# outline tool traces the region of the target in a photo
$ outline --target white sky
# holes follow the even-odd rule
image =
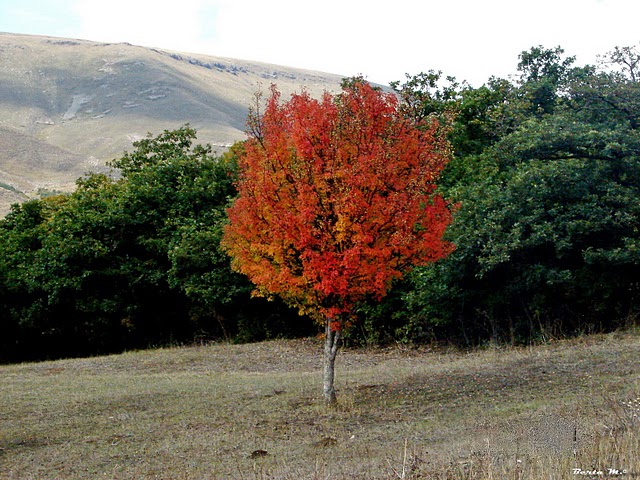
[[[550,48],[561,45],[568,55],[576,55],[578,64],[595,63],[597,54],[604,54],[616,46],[640,45],[640,0],[389,0],[385,2],[373,0],[325,0],[314,2],[299,0],[183,0],[166,2],[162,0],[0,0],[0,32],[48,35],[111,42],[122,42],[182,51],[266,62],[351,76],[361,74],[371,81],[386,84],[432,68],[479,86],[493,75],[503,77],[515,73],[519,52],[538,45]]]

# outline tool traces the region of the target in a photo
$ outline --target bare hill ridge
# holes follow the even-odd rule
[[[35,196],[42,190],[70,190],[77,178],[86,172],[102,170],[106,161],[120,156],[135,140],[189,123],[198,130],[199,141],[223,147],[243,138],[247,110],[256,91],[273,83],[286,95],[303,87],[316,97],[325,90],[338,91],[341,77],[337,75],[233,59],[175,52],[123,44],[111,44],[72,39],[0,33],[0,215],[5,214],[11,203]]]

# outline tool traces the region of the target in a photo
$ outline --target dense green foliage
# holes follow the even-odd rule
[[[559,48],[536,47],[520,55],[517,76],[509,80],[492,78],[479,89],[431,70],[394,84],[406,115],[417,120],[436,115],[447,127],[454,155],[441,177],[440,192],[456,206],[454,220],[446,235],[457,248],[447,259],[413,271],[381,302],[362,302],[348,341],[424,341],[436,338],[466,343],[495,340],[521,342],[557,334],[612,330],[639,317],[640,297],[640,55],[635,48],[616,48],[597,66],[579,66]],[[220,157],[212,154],[210,147],[194,145],[195,131],[186,127],[135,143],[135,150],[112,163],[120,176],[90,175],[80,180],[73,194],[54,195],[17,205],[0,223],[0,361],[91,354],[152,345],[212,338],[254,340],[280,335],[313,333],[312,323],[277,303],[251,297],[252,287],[244,277],[232,272],[219,244],[227,207],[236,194],[234,183],[239,144]]]
[[[400,285],[390,300],[395,318],[393,334],[406,339],[442,334],[466,342],[489,340],[525,341],[550,335],[596,330],[610,330],[637,318],[640,308],[640,88],[633,71],[602,71],[590,66],[573,67],[574,58],[564,58],[562,49],[546,50],[538,46],[520,55],[519,78],[514,82],[494,78],[480,89],[457,85],[452,78],[442,87],[439,73],[417,76],[394,86],[405,100],[410,116],[448,115],[452,124],[451,140],[456,154],[443,178],[441,190],[459,206],[447,238],[458,246],[453,254],[434,266],[415,270],[410,282]],[[377,315],[370,305],[363,307],[368,322],[373,322]],[[636,63],[619,61],[609,62],[624,67]],[[634,49],[625,49],[626,55],[637,55]]]
[[[112,163],[122,173],[119,180],[95,174],[79,180],[75,192],[66,196],[49,197],[17,205],[0,224],[2,327],[2,357],[6,359],[51,357],[106,352],[127,348],[213,337],[261,338],[292,314],[280,305],[250,300],[251,285],[242,277],[230,271],[228,258],[217,248],[228,202],[236,193],[233,185],[235,165],[233,151],[219,158],[212,155],[209,147],[192,146],[196,131],[186,127],[137,142],[135,151]],[[276,326],[265,324],[275,319]]]

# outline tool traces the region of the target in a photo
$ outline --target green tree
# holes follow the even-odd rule
[[[640,81],[640,53],[637,47],[633,46],[628,46],[622,47],[616,46],[613,50],[605,55],[600,59],[602,64],[604,65],[622,69],[622,73],[633,83]]]
[[[560,46],[550,50],[540,46],[522,52],[519,57],[518,70],[520,74],[520,86],[519,91],[530,113],[538,117],[542,115],[552,113],[557,104],[558,98],[566,82],[568,75],[576,57],[563,58],[564,51]]]
[[[459,205],[446,237],[457,246],[455,252],[437,264],[419,269],[411,277],[411,283],[402,294],[412,321],[406,323],[407,331],[416,334],[444,324],[470,342],[482,338],[529,339],[547,328],[561,330],[610,329],[639,311],[637,276],[640,259],[638,255],[640,177],[638,123],[639,85],[623,74],[602,72],[591,66],[573,68],[573,58],[562,59],[562,49],[547,50],[537,47],[520,55],[520,80],[510,86],[492,79],[506,95],[484,104],[477,118],[485,133],[475,149],[456,148],[456,157],[443,174],[442,191]],[[461,93],[456,109],[464,113],[465,98],[485,98],[487,86]],[[456,119],[464,126],[475,120],[458,112]]]
[[[49,197],[41,200],[31,200],[24,203],[14,205],[8,215],[0,221],[0,307],[0,360],[8,360],[16,358],[32,358],[33,351],[38,351],[41,342],[49,330],[43,323],[43,313],[46,308],[45,299],[41,286],[37,280],[38,270],[36,263],[36,257],[42,246],[43,239],[46,235],[46,223],[67,199],[63,197]]]
[[[235,336],[241,324],[243,339],[269,334],[263,323],[253,321],[260,314],[279,317],[279,327],[286,327],[286,317],[293,315],[279,305],[266,305],[250,300],[250,284],[245,278],[231,271],[228,258],[219,248],[222,225],[226,222],[226,207],[235,194],[236,157],[241,145],[220,157],[213,155],[209,146],[193,145],[197,133],[188,126],[135,142],[133,151],[112,163],[121,172],[118,180],[105,175],[90,175],[78,181],[76,190],[69,195],[28,202],[15,208],[0,224],[2,263],[0,269],[4,289],[0,292],[6,343],[13,346],[13,357],[80,355],[110,351],[216,335]]]

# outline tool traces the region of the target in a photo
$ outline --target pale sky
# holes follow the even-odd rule
[[[361,74],[373,82],[384,84],[433,69],[480,87],[491,75],[505,77],[515,73],[519,52],[541,44],[546,48],[563,47],[567,55],[577,55],[577,64],[595,63],[596,55],[606,53],[616,46],[640,45],[640,0],[389,0],[385,2],[373,0],[187,0],[170,1],[156,0],[0,0],[0,32],[46,35],[110,42],[127,42],[138,45],[271,63],[351,76]]]

